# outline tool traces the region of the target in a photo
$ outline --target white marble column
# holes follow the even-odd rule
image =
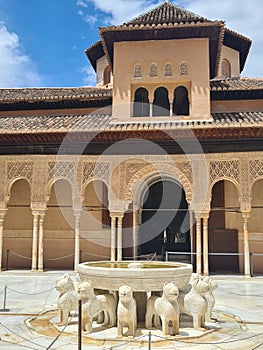
[[[33,211],[33,229],[32,248],[32,264],[31,269],[32,271],[36,271],[37,269],[37,260],[38,242],[38,222],[39,212],[37,211]]]
[[[201,244],[202,240],[201,233],[201,219],[199,216],[196,220],[196,272],[199,274],[203,273],[202,272],[202,249]]]
[[[151,102],[149,103],[150,109],[150,117],[154,116],[153,115],[153,102]]]
[[[173,115],[173,101],[168,102],[170,103],[170,117],[174,116]]]
[[[44,223],[44,219],[45,213],[40,213],[39,226],[39,235],[38,252],[38,271],[43,271],[43,254],[44,234],[44,226],[43,228]]]
[[[118,216],[117,219],[117,231],[118,235],[117,248],[117,261],[122,261],[122,230],[122,224],[123,216]]]
[[[81,211],[74,211],[75,219],[75,236],[74,253],[74,268],[75,272],[77,270],[77,266],[80,262],[80,225]]]
[[[0,271],[2,271],[2,266],[3,250],[3,235],[4,221],[4,217],[7,211],[8,210],[1,210],[0,213]]]
[[[133,206],[133,259],[136,260],[137,252],[137,245],[138,227],[138,208],[135,207],[137,206]]]
[[[209,276],[209,263],[208,246],[208,216],[204,216],[203,219],[203,274],[207,276],[208,274]]]
[[[112,215],[111,216],[111,261],[116,261],[116,220],[117,220],[116,216]]]
[[[250,253],[249,244],[248,225],[248,221],[250,214],[251,213],[242,213],[243,223],[244,241],[244,272],[246,277],[250,277]]]

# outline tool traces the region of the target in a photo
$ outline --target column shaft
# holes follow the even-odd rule
[[[38,241],[38,220],[39,214],[33,212],[33,231],[32,248],[32,264],[31,269],[32,271],[36,271],[37,269],[37,259]]]
[[[122,216],[118,216],[117,226],[118,228],[118,236],[117,253],[117,261],[122,261],[122,218],[123,218]]]
[[[75,238],[74,255],[74,269],[76,272],[77,266],[80,262],[80,218],[81,214],[80,213],[76,213],[78,214],[75,214]]]
[[[243,222],[244,240],[244,270],[245,276],[249,277],[250,275],[250,252],[249,245],[248,226],[248,216],[243,216]]]
[[[111,261],[116,261],[116,218],[117,220],[116,216],[111,216]]]
[[[3,232],[4,218],[0,218],[0,271],[2,271],[2,265],[3,249]]]
[[[201,236],[201,218],[197,218],[196,221],[196,272],[199,274],[203,273],[202,272],[202,264],[201,247],[201,241],[202,243]]]
[[[44,222],[44,214],[40,215],[39,226],[39,237],[38,254],[38,271],[43,271],[43,252],[44,234],[44,226],[43,228]]]
[[[209,275],[209,266],[208,249],[208,218],[203,218],[203,271],[204,275]]]

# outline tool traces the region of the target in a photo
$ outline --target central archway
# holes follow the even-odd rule
[[[190,235],[190,224],[188,206],[186,199],[185,192],[181,185],[175,181],[166,179],[164,180],[159,180],[149,186],[142,195],[143,204],[142,206],[141,223],[139,227],[138,238],[138,255],[142,255],[155,253],[164,257],[165,251],[176,252],[191,252]]]

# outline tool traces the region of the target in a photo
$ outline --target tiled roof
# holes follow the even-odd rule
[[[177,6],[167,1],[159,6],[143,14],[127,22],[124,24],[130,25],[134,25],[139,24],[137,25],[145,24],[143,25],[152,24],[174,23],[187,22],[212,22],[205,18],[195,14]]]
[[[12,102],[25,101],[29,102],[36,101],[48,101],[71,100],[80,100],[106,98],[112,97],[112,89],[106,89],[91,87],[77,87],[75,88],[32,88],[10,89],[0,89],[0,102]]]
[[[64,115],[42,116],[34,116],[30,117],[26,116],[12,117],[0,117],[0,133],[4,134],[43,133],[78,131],[81,132],[121,131],[152,130],[165,130],[188,129],[203,129],[241,127],[263,127],[263,112],[241,112],[233,113],[213,113],[211,121],[187,121],[173,120],[155,121],[144,122],[134,119],[133,121],[123,122],[113,122],[111,115],[106,114],[100,115],[96,114],[84,115]]]
[[[221,79],[217,79],[217,78],[210,81],[210,87],[212,91],[231,90],[231,91],[236,90],[254,90],[263,89],[263,78],[246,78],[240,77],[242,78],[237,78]]]

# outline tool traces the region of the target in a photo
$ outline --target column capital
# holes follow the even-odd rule
[[[244,221],[247,222],[250,216],[250,211],[241,211],[241,214]]]
[[[112,211],[110,211],[110,217],[113,218],[114,217],[123,218],[124,214],[124,212]]]
[[[3,220],[8,210],[9,209],[0,209],[0,219]]]

